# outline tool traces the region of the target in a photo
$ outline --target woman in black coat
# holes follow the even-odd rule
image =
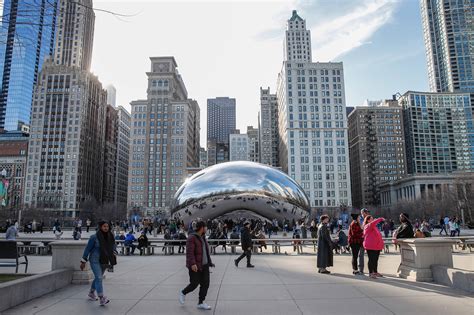
[[[332,243],[328,226],[329,220],[329,215],[322,215],[320,219],[320,224],[318,230],[318,240],[317,263],[318,273],[329,274],[330,272],[325,268],[333,266],[333,260]]]

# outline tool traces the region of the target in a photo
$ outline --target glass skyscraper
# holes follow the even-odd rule
[[[422,21],[427,57],[430,88],[432,92],[474,92],[474,0],[420,0]]]
[[[18,130],[22,124],[29,124],[33,91],[38,74],[45,59],[54,52],[55,32],[58,0],[4,0],[0,39],[0,84],[1,88],[0,101],[0,129],[11,130]]]

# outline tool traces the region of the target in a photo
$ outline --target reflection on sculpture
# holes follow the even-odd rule
[[[223,163],[209,167],[192,176],[179,188],[174,197],[171,209],[172,217],[182,220],[187,223],[196,218],[211,219],[238,210],[248,210],[270,219],[302,219],[309,215],[310,203],[302,188],[286,174],[274,168],[259,163],[239,161]]]

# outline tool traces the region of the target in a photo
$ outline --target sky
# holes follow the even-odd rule
[[[174,56],[188,92],[188,97],[197,100],[201,109],[201,146],[205,146],[206,132],[206,99],[225,95],[237,99],[237,128],[244,132],[249,124],[257,127],[257,115],[260,104],[260,87],[269,87],[275,92],[277,76],[283,62],[283,41],[286,22],[294,8],[306,20],[312,36],[313,61],[343,61],[345,74],[346,106],[360,105],[367,99],[373,100],[389,98],[394,94],[413,90],[428,91],[428,86],[425,53],[418,0],[326,0],[236,1],[218,0],[207,1],[181,0],[165,1],[157,0],[103,1],[96,0],[93,7],[131,16],[119,17],[97,10],[96,16],[92,70],[104,85],[113,84],[117,90],[117,104],[129,108],[130,101],[146,98],[147,80],[145,72],[150,70],[150,56]]]

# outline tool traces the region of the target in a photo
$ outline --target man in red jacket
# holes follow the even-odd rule
[[[215,267],[211,259],[209,248],[205,235],[207,230],[206,223],[203,221],[197,221],[195,228],[195,233],[191,233],[187,239],[186,248],[186,266],[189,270],[190,284],[180,292],[179,298],[179,302],[183,305],[185,301],[185,296],[196,289],[198,285],[200,286],[199,295],[199,301],[197,307],[199,309],[210,310],[211,306],[204,302],[209,287],[210,279],[209,267]]]

